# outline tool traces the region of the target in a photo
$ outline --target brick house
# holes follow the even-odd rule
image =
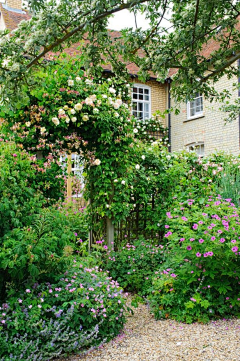
[[[129,79],[133,87],[133,91],[132,95],[133,101],[133,113],[137,118],[144,119],[151,117],[153,113],[159,110],[162,112],[167,108],[167,85],[161,83],[156,80],[157,77],[152,73],[150,79],[145,84],[138,80],[137,74],[139,69],[135,64],[131,63],[126,64],[129,74]],[[22,10],[22,0],[5,0],[5,3],[0,3],[0,29],[4,29],[7,28],[11,30],[17,27],[18,23],[23,20],[28,20],[31,16],[24,10]],[[70,55],[74,56],[78,51],[77,49],[79,44],[75,44],[70,49],[66,49],[66,52]],[[110,30],[110,33],[113,38],[119,37],[121,33]],[[111,66],[106,64],[103,68],[105,73],[108,74],[111,70]],[[166,121],[163,120],[163,125],[167,127]]]
[[[216,102],[211,103],[200,94],[198,93],[193,101],[176,104],[172,98],[171,103],[172,106],[177,106],[180,110],[179,115],[171,114],[166,117],[163,121],[163,126],[169,126],[169,140],[171,144],[171,151],[181,150],[182,149],[195,150],[200,155],[206,155],[216,151],[222,150],[234,154],[239,154],[239,119],[237,118],[231,123],[225,125],[224,121],[226,114],[219,110],[220,105]],[[168,108],[170,103],[170,96],[169,92],[170,88],[169,81],[175,71],[170,70],[168,79],[163,83],[158,82],[155,74],[151,73],[151,77],[146,83],[142,83],[137,77],[138,69],[136,65],[132,63],[126,63],[129,74],[129,78],[133,89],[132,95],[133,113],[137,118],[142,119],[149,118],[152,114],[158,110],[162,112]],[[26,11],[22,10],[22,0],[5,0],[5,3],[0,4],[0,29],[8,28],[12,30],[17,27],[18,23],[22,20],[26,20],[31,17]],[[238,98],[238,90],[233,87],[233,82],[237,83],[238,79],[230,80],[225,76],[216,83],[216,89],[219,91],[227,88],[232,94],[230,101],[233,101]],[[204,50],[206,56],[210,56],[217,43],[210,42]],[[78,43],[67,50],[67,53],[73,56],[77,52]],[[112,38],[120,37],[120,32],[110,31]],[[105,65],[103,70],[107,73],[111,72],[111,66]]]
[[[216,101],[210,103],[208,99],[204,98],[202,94],[196,92],[194,101],[187,101],[177,105],[172,98],[172,105],[177,107],[180,111],[179,115],[171,114],[171,127],[170,131],[171,145],[171,150],[174,151],[183,149],[194,150],[201,156],[210,154],[216,151],[222,151],[238,155],[240,147],[240,117],[236,117],[231,123],[226,123],[225,120],[227,116],[225,112],[220,110],[223,104]],[[240,94],[238,89],[234,84],[239,84],[239,80],[236,76],[229,80],[225,74],[220,80],[214,84],[216,91],[220,92],[226,89],[230,92],[231,96],[228,100],[232,104],[237,100]],[[212,52],[219,48],[219,43],[212,39],[202,50],[202,54],[205,58],[210,60]],[[239,60],[232,65],[239,68]],[[172,69],[172,74],[175,72]]]

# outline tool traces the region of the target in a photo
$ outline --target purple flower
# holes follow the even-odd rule
[[[199,227],[198,226],[197,224],[194,224],[192,228],[195,230]]]
[[[203,243],[205,241],[202,239],[203,238],[199,239],[199,243]]]
[[[211,239],[213,241],[217,238],[214,236],[212,236]]]
[[[208,256],[213,256],[213,252],[211,250],[209,253],[208,251]]]
[[[187,221],[188,219],[186,217],[182,217],[182,220]]]
[[[107,250],[109,248],[107,247],[109,246],[105,245],[102,247]]]
[[[233,252],[237,252],[238,251],[238,247],[236,246],[235,246],[231,249]]]
[[[186,238],[181,238],[180,240],[182,243],[185,239]]]
[[[186,249],[190,251],[191,249],[192,251],[192,247],[191,246],[187,246]]]
[[[224,243],[225,241],[225,239],[224,238],[220,238],[219,242]]]
[[[236,240],[232,240],[231,243],[236,243]]]
[[[204,252],[204,257],[208,257],[208,252],[206,252],[205,254]]]
[[[190,298],[191,301],[196,302],[196,299],[192,298]]]
[[[166,230],[168,227],[169,229],[169,225],[165,225]]]
[[[192,243],[195,239],[196,238],[190,238],[190,240]]]
[[[197,252],[196,255],[197,257],[201,257],[201,253]]]
[[[224,231],[221,230],[216,231],[220,234]]]
[[[26,292],[27,293],[31,293],[30,289],[26,289],[25,293]]]
[[[172,273],[170,276],[174,278],[176,277],[176,274]]]

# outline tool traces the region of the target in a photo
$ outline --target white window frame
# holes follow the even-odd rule
[[[203,95],[199,92],[198,92],[194,95],[196,96],[189,101],[187,101],[187,120],[195,119],[203,116],[204,115],[203,108]],[[191,108],[193,108],[193,110],[196,106],[196,100],[198,99],[201,98],[202,100],[202,109],[200,111],[196,111],[195,109],[194,115],[191,115]]]
[[[137,119],[141,120],[150,119],[151,117],[151,87],[148,86],[144,84],[136,83],[132,85],[132,113]],[[149,91],[148,97],[149,95],[149,100],[139,99],[134,99],[133,96],[135,94],[133,91],[134,88],[141,89],[143,89],[143,94],[146,89]],[[139,116],[134,115],[133,103],[138,103],[136,104],[142,103],[143,105],[143,118],[137,117]],[[146,112],[144,108],[144,104],[148,104],[149,109],[148,112]],[[148,116],[145,114],[148,113]],[[137,112],[141,112],[139,111],[137,110]]]
[[[80,160],[80,156],[76,153],[71,153],[71,172],[74,176],[75,175],[81,180],[82,184],[82,190],[84,187],[84,183],[83,170],[84,168]],[[67,168],[68,164],[68,160],[67,155],[63,155],[61,156],[60,157],[60,162],[62,165],[62,169]],[[77,198],[82,197],[82,193],[78,194],[72,194],[72,198]]]
[[[205,153],[205,149],[204,142],[194,142],[196,143],[191,143],[186,146],[186,148],[189,152],[192,151],[196,152],[196,154],[200,157],[204,157]]]

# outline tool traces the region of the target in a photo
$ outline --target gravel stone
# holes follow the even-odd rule
[[[134,311],[134,315],[129,315],[127,322],[122,333],[113,340],[101,347],[92,351],[84,356],[78,356],[74,355],[67,358],[62,358],[58,361],[136,361],[236,361],[240,361],[240,319],[235,319],[212,321],[207,324],[201,324],[197,323],[191,324],[179,323],[170,319],[156,321],[149,311],[146,305],[141,304]]]

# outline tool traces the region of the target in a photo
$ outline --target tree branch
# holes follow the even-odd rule
[[[62,37],[58,39],[53,43],[48,46],[34,59],[29,63],[27,64],[26,68],[28,69],[34,65],[50,51],[70,38],[75,34],[81,31],[88,24],[93,24],[102,19],[105,18],[110,15],[125,9],[128,9],[133,7],[138,4],[150,1],[151,0],[134,0],[130,2],[125,4],[121,4],[121,5],[114,8],[106,11],[105,13],[97,15],[96,17],[81,24],[70,31]]]

